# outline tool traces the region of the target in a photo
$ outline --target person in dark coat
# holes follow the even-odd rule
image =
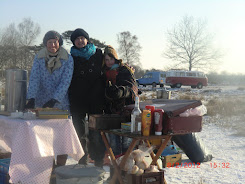
[[[106,78],[106,84],[107,86],[105,91],[106,101],[106,107],[105,112],[108,114],[121,114],[122,110],[125,105],[134,104],[135,102],[135,98],[138,94],[138,89],[134,75],[133,69],[127,65],[123,64],[122,60],[119,60],[117,54],[115,50],[112,46],[108,45],[104,51],[104,61],[105,65],[103,69],[104,74]],[[120,155],[124,153],[127,149],[131,141],[131,139],[125,137],[121,137],[113,134],[109,134],[110,144],[115,155]]]
[[[102,74],[103,55],[102,51],[94,46],[94,44],[89,42],[89,34],[85,30],[78,28],[72,33],[70,38],[73,44],[71,48],[71,54],[73,58],[74,62],[74,70],[72,79],[68,94],[70,103],[70,110],[72,115],[74,126],[76,130],[82,145],[85,152],[85,156],[79,160],[79,164],[87,164],[88,160],[88,152],[91,159],[95,161],[95,166],[103,166],[103,160],[105,152],[105,146],[102,140],[101,134],[97,131],[88,130],[88,127],[85,118],[91,114],[102,114],[103,110],[105,97],[104,98],[105,87],[104,80]]]

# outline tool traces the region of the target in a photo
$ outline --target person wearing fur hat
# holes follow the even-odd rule
[[[43,108],[47,107],[51,108],[55,107],[64,110],[69,110],[68,88],[69,88],[72,77],[73,71],[74,66],[73,59],[68,53],[62,46],[63,42],[61,35],[55,31],[48,31],[45,35],[43,39],[43,44],[45,47],[38,52],[34,59],[33,65],[31,71],[28,88],[27,97],[28,101],[24,109],[32,109],[36,107]],[[62,163],[60,165],[63,165],[66,160]],[[57,163],[59,166],[59,162],[57,159]]]
[[[101,114],[103,113],[105,97],[104,96],[104,92],[105,88],[104,81],[102,74],[103,55],[101,49],[96,48],[94,44],[89,41],[89,34],[84,30],[80,28],[74,30],[70,38],[73,44],[71,48],[71,54],[74,60],[74,70],[69,92],[70,107],[73,120],[73,123],[84,150],[85,156],[80,159],[79,164],[88,164],[88,153],[90,158],[95,161],[95,165],[101,167],[103,166],[103,160],[105,153],[105,146],[102,140],[101,134],[97,131],[88,130],[85,118],[91,114]]]
[[[122,110],[125,105],[134,104],[135,102],[135,98],[138,94],[138,89],[134,75],[134,70],[127,65],[123,64],[122,60],[119,59],[115,50],[112,46],[108,45],[104,51],[104,61],[105,65],[103,69],[103,72],[106,77],[106,82],[107,86],[105,90],[106,102],[106,107],[105,112],[108,114],[116,114],[114,113],[120,114]],[[126,151],[130,143],[130,139],[112,134],[109,134],[110,144],[115,155],[120,155]]]

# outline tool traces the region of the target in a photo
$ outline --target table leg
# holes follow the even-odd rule
[[[173,136],[169,135],[171,136],[167,136],[164,140],[164,141],[161,145],[156,154],[151,164],[151,165],[155,165],[157,161],[157,160],[165,148],[168,142],[171,138]]]
[[[114,172],[115,177],[118,176],[119,183],[122,184],[123,184],[123,180],[122,179],[120,170],[116,162],[116,160],[113,152],[111,148],[104,132],[101,132],[101,135],[107,149],[111,158],[113,165],[115,169],[115,174]]]
[[[163,151],[165,149],[168,142],[171,138],[173,136],[168,136],[161,145],[156,154],[155,156],[153,152],[152,151],[151,156],[153,160],[151,164],[152,165],[153,165],[157,164],[159,170],[160,168],[158,164],[157,161],[159,157]],[[146,140],[148,147],[149,147],[151,146],[149,142],[149,140]],[[167,183],[165,179],[164,177],[164,184],[168,184]]]
[[[153,151],[153,149],[150,154],[153,161],[154,157],[155,159],[155,155]],[[147,145],[150,149],[151,145],[150,143],[149,140],[144,140],[147,144]],[[158,167],[159,170],[160,168],[160,167],[157,161],[156,163]]]
[[[123,158],[120,164],[119,165],[120,169],[123,169],[130,154],[132,152],[138,141],[137,139],[133,139],[131,143],[124,156],[123,157]],[[110,182],[110,184],[112,184],[116,182],[116,175],[115,172]]]

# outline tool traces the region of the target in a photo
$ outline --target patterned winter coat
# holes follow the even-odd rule
[[[47,70],[45,63],[45,59],[43,58],[38,58],[38,53],[35,57],[31,72],[28,89],[27,98],[28,99],[34,98],[35,100],[35,106],[37,107],[41,107],[48,101],[53,98],[59,102],[55,104],[54,108],[57,108],[65,110],[69,110],[68,89],[69,88],[72,77],[74,66],[73,59],[69,54],[68,59],[69,60],[60,60],[62,65],[61,67],[55,70],[51,73]]]
[[[123,64],[121,60],[117,60],[120,62],[118,68],[111,70],[105,67],[104,72],[106,78],[106,82],[107,84],[109,80],[110,81],[115,85],[124,87],[124,96],[121,98],[116,100],[112,100],[107,98],[106,105],[106,113],[121,113],[123,108],[125,105],[134,104],[135,102],[135,98],[138,94],[138,88],[136,82],[136,80],[133,73],[129,67]]]

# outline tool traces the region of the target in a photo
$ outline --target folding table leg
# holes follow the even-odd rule
[[[116,176],[114,177],[118,176],[119,183],[122,184],[123,184],[123,180],[122,179],[120,170],[116,162],[116,160],[113,152],[106,137],[105,133],[101,131],[101,135],[107,149],[111,158],[113,165],[115,169],[114,175]]]
[[[119,165],[120,169],[120,170],[124,168],[126,162],[131,152],[132,152],[138,141],[137,139],[133,139],[131,143],[124,156],[123,157],[123,158]],[[111,180],[110,179],[110,184],[114,184],[116,181],[116,175],[114,172],[114,174]]]
[[[164,140],[164,141],[161,145],[156,154],[151,164],[151,165],[155,165],[157,161],[157,160],[163,151],[165,149],[168,142],[171,138],[173,136],[169,135],[171,136],[167,136]]]
[[[168,136],[161,145],[156,154],[155,156],[153,152],[151,152],[151,156],[153,161],[152,161],[151,165],[155,165],[157,164],[159,170],[160,168],[160,167],[157,162],[158,159],[161,154],[165,148],[168,142],[171,138],[173,136]],[[151,146],[149,140],[145,140],[149,148]],[[167,183],[165,179],[164,177],[164,184],[168,184]]]
[[[153,161],[154,157],[155,159],[155,155],[153,151],[152,150],[150,154]],[[149,140],[144,140],[147,144],[147,145],[150,149],[151,145],[150,143]],[[159,170],[160,168],[160,167],[157,161],[156,163],[158,167]]]

